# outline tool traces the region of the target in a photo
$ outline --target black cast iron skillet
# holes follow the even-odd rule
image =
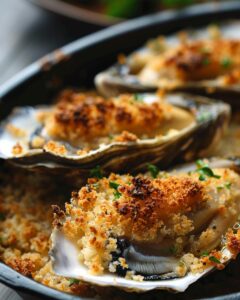
[[[4,118],[12,109],[14,106],[25,105],[33,105],[50,101],[57,92],[63,88],[78,86],[89,87],[93,86],[93,81],[94,75],[103,70],[114,62],[118,54],[122,52],[127,53],[142,45],[149,38],[162,34],[166,34],[182,28],[203,25],[218,21],[223,19],[240,18],[240,2],[226,1],[225,3],[217,4],[209,4],[199,5],[185,9],[180,12],[166,12],[144,17],[117,25],[76,41],[56,51],[33,64],[18,74],[0,88],[0,119]],[[26,299],[27,295],[34,299],[47,299],[72,300],[79,299],[79,297],[60,292],[37,283],[32,280],[21,275],[0,262],[0,281],[15,290]],[[229,299],[233,300],[240,299],[240,292],[233,294],[216,298],[220,300]],[[199,298],[202,292],[199,291]]]

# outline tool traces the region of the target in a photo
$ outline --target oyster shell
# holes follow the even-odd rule
[[[56,105],[33,107],[17,107],[1,125],[0,136],[0,157],[21,166],[31,168],[40,168],[45,167],[49,168],[76,169],[84,173],[99,165],[105,171],[140,170],[145,166],[145,162],[160,163],[164,167],[177,158],[184,158],[189,159],[204,151],[217,141],[229,119],[230,109],[228,105],[223,103],[210,101],[206,98],[182,94],[176,95],[168,95],[163,97],[156,94],[123,95],[116,98],[106,100],[96,95],[79,93],[68,91],[61,96]]]
[[[52,234],[52,249],[50,253],[53,265],[53,269],[57,274],[82,280],[96,285],[117,287],[130,291],[142,292],[154,289],[164,289],[180,292],[216,267],[220,269],[238,254],[239,250],[234,246],[240,239],[239,221],[240,205],[240,177],[235,171],[239,171],[239,163],[234,164],[234,160],[221,160],[215,159],[211,161],[205,160],[187,166],[187,173],[182,167],[177,172],[160,172],[155,180],[148,174],[135,176],[113,174],[108,178],[104,178],[98,181],[91,179],[88,185],[72,196],[71,203],[66,204],[66,213],[56,209],[55,227]],[[211,164],[219,166],[211,170]]]
[[[165,39],[161,37],[149,42],[146,46],[135,52],[125,59],[120,59],[118,63],[109,69],[97,75],[95,81],[100,92],[105,95],[115,95],[121,92],[151,92],[159,88],[161,88],[172,91],[177,91],[208,95],[228,102],[235,106],[239,106],[240,80],[240,21],[223,23],[218,27],[213,25],[203,29],[186,31],[178,33]]]

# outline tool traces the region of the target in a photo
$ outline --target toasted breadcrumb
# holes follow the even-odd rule
[[[70,142],[72,145],[92,148],[94,145],[109,142],[108,137],[112,136],[117,141],[124,142],[135,141],[139,138],[151,138],[158,134],[165,134],[170,128],[167,127],[178,123],[180,127],[172,128],[178,130],[187,123],[181,124],[182,116],[184,112],[184,117],[189,123],[193,122],[193,116],[189,113],[183,111],[183,110],[175,108],[164,101],[157,94],[155,100],[150,102],[144,102],[141,95],[129,94],[124,94],[114,98],[106,99],[91,92],[85,93],[76,92],[72,90],[65,90],[59,97],[56,104],[53,108],[53,111],[42,119],[46,131],[51,138]]]
[[[239,212],[237,201],[240,196],[240,184],[239,177],[234,171],[227,169],[213,169],[214,176],[200,180],[198,171],[187,174],[183,173],[175,175],[160,176],[154,179],[148,176],[141,175],[134,177],[130,175],[121,175],[111,174],[109,178],[102,178],[98,182],[90,180],[87,186],[83,187],[77,192],[72,194],[71,203],[66,203],[66,216],[56,214],[55,221],[59,228],[68,239],[75,243],[79,250],[80,261],[87,266],[91,274],[101,274],[108,270],[113,273],[117,271],[116,264],[112,260],[112,254],[118,251],[117,244],[118,238],[122,237],[134,244],[143,243],[153,245],[159,239],[163,241],[172,239],[174,243],[170,252],[180,258],[184,256],[181,261],[186,264],[182,267],[178,266],[176,270],[181,277],[187,269],[194,273],[201,272],[210,266],[215,265],[220,269],[224,264],[215,262],[222,257],[218,251],[212,252],[215,248],[219,247],[222,235],[226,234],[228,228],[236,222]],[[120,257],[117,264],[120,264],[123,269],[128,269],[127,263],[124,258]],[[202,261],[201,256],[202,251],[210,251],[209,255],[214,256],[212,261],[207,255]],[[184,252],[187,244],[189,253]],[[225,188],[217,189],[217,185]]]
[[[15,143],[17,144],[13,146],[12,153],[15,155],[21,155],[23,152],[23,147],[19,144],[21,143]]]
[[[161,55],[155,56],[147,63],[138,75],[141,81],[145,83],[157,84],[159,83],[171,86],[177,85],[183,82],[204,80],[211,79],[217,79],[226,85],[230,85],[238,83],[240,79],[240,62],[239,58],[240,48],[240,42],[236,40],[228,40],[219,38],[221,39],[215,39],[191,41],[173,47]]]
[[[43,176],[30,173],[10,168],[2,167],[0,174],[0,259],[7,264],[19,272],[45,285],[62,291],[71,293],[82,296],[91,297],[97,294],[101,295],[107,299],[111,298],[115,300],[130,298],[130,299],[142,299],[140,294],[135,298],[135,294],[120,292],[107,287],[103,289],[91,286],[76,280],[72,282],[69,278],[64,278],[53,273],[51,263],[48,256],[49,246],[49,237],[52,230],[51,226],[52,220],[52,210],[51,206],[54,201],[55,205],[53,210],[56,217],[62,222],[66,216],[59,206],[62,206],[69,196],[68,191],[67,194],[60,189],[61,185]],[[239,276],[239,261],[231,264],[227,267],[227,271],[221,271],[221,275],[215,272],[207,277],[207,281],[203,278],[184,293],[185,296],[194,297],[201,289],[201,296],[215,295],[237,291],[237,286],[240,281]],[[240,230],[228,232],[227,239],[230,248],[236,256],[239,251]],[[94,185],[92,190],[98,189],[107,192],[110,198],[113,192],[109,188],[109,181],[104,178],[99,186],[95,186],[98,181],[97,179],[89,179],[89,185]],[[131,177],[112,174],[110,178],[112,181],[116,181],[122,184],[128,184]],[[203,256],[200,260],[196,260],[197,264],[190,264],[193,272],[200,270],[202,266],[207,267]],[[186,273],[187,267],[185,263],[181,262],[177,269],[179,276],[183,276]],[[137,277],[133,272],[128,271],[126,276],[133,280],[142,280],[141,276]],[[116,249],[116,241],[112,237],[109,241],[109,251]],[[166,299],[178,299],[179,295],[167,293],[163,293]],[[80,194],[73,193],[74,198],[82,197],[85,193],[88,194],[85,188]],[[85,208],[90,209],[94,192],[91,197],[90,205],[82,200],[79,203],[85,203]],[[222,177],[220,181],[223,182],[230,176],[227,171]],[[92,235],[95,231],[95,226],[91,224]],[[68,204],[68,213],[72,211],[72,206]],[[79,224],[84,224],[84,219],[79,218]],[[147,297],[153,297],[152,292],[146,294]],[[210,186],[209,182],[203,182],[203,185]],[[223,189],[219,192],[224,194],[227,192]],[[206,260],[212,265],[213,261]],[[117,270],[115,265],[112,271]],[[178,243],[182,242],[178,237]],[[224,288],[227,283],[227,290]],[[161,295],[163,292],[157,292]]]
[[[48,152],[49,152],[60,155],[65,155],[67,152],[67,150],[65,146],[59,143],[52,141],[47,142],[44,146],[44,149]]]

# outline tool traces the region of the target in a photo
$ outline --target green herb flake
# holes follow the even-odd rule
[[[218,179],[222,177],[216,174],[214,174],[213,170],[209,167],[207,163],[206,163],[202,160],[197,160],[196,162],[197,168],[196,172],[200,173],[199,174],[199,179],[200,181],[204,181],[209,177],[217,178]]]
[[[121,196],[122,194],[118,191],[117,190],[114,194],[114,200],[118,200]]]
[[[114,189],[117,190],[119,186],[119,184],[115,182],[111,181],[110,180],[109,186]]]
[[[228,189],[230,189],[232,184],[233,183],[227,182],[223,185]]]
[[[109,186],[115,190],[114,195],[114,200],[118,200],[121,196],[122,194],[118,191],[118,187],[120,186],[118,183],[111,181],[109,182]]]
[[[208,164],[203,161],[204,160],[198,159],[196,162],[197,167],[199,168],[208,167]]]
[[[221,185],[222,186],[217,186],[217,191],[221,191],[224,187]]]
[[[217,190],[220,191],[224,189],[225,188],[229,190],[231,187],[232,183],[231,182],[228,182],[224,183],[224,185],[217,186]]]
[[[70,287],[75,284],[78,284],[79,282],[79,280],[72,278],[70,278],[69,281],[69,285]]]
[[[232,60],[230,58],[226,57],[222,59],[220,63],[223,68],[229,68],[232,64]]]
[[[211,119],[212,115],[211,113],[207,111],[204,111],[198,114],[196,119],[197,119],[198,122],[202,122],[207,121]]]
[[[200,182],[201,181],[205,181],[206,179],[206,178],[202,173],[199,177]]]
[[[214,174],[213,170],[210,168],[206,166],[204,167],[202,167],[199,171],[200,173],[205,175],[209,177],[213,177],[219,179],[222,177],[216,174]]]
[[[158,167],[152,164],[148,164],[147,167],[148,171],[150,172],[152,177],[155,178],[156,178],[159,173],[159,171]]]
[[[144,95],[142,94],[134,94],[133,97],[135,101],[139,102],[143,102],[144,98]]]
[[[203,257],[209,256],[209,252],[207,251],[203,251],[200,256]]]
[[[220,264],[221,263],[219,259],[218,260],[215,256],[211,256],[210,255],[209,260],[215,263]]]
[[[205,179],[208,177],[212,177],[218,179],[219,179],[222,177],[216,174],[214,174],[214,173],[208,166],[204,166],[204,167],[197,169],[197,172],[200,174],[199,179],[201,181],[207,180]]]
[[[6,218],[4,213],[0,212],[0,221],[4,221],[5,219]]]
[[[103,177],[102,171],[99,165],[94,168],[90,170],[90,176],[93,177],[100,179],[104,178]]]

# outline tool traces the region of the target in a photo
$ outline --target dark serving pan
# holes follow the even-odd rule
[[[141,18],[114,26],[76,41],[58,50],[36,62],[18,74],[4,85],[0,87],[0,119],[4,118],[14,106],[25,105],[27,104],[31,105],[48,101],[61,89],[68,86],[77,86],[92,87],[94,75],[107,67],[115,61],[117,54],[122,52],[126,53],[138,47],[150,38],[162,34],[166,34],[182,28],[202,25],[218,21],[223,19],[236,18],[240,17],[240,2],[226,1],[225,3],[217,4],[210,4],[198,5],[184,10],[179,13],[175,12],[165,12]],[[0,281],[10,287],[16,290],[25,299],[63,299],[70,300],[79,299],[79,297],[60,292],[37,283],[32,280],[21,275],[0,262]],[[214,299],[240,299],[240,292],[233,294]]]

